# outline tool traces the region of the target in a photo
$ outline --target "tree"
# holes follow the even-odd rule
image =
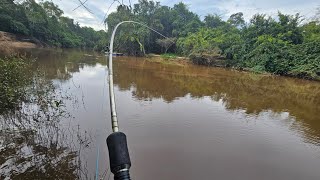
[[[92,28],[82,27],[72,19],[67,17],[63,17],[63,11],[56,5],[52,2],[48,1],[41,1],[38,3],[34,0],[24,0],[21,4],[11,0],[0,0],[0,30],[20,34],[29,35],[49,45],[57,47],[72,47],[93,48],[100,39],[101,33],[96,32]]]
[[[16,4],[11,0],[0,0],[0,25],[1,23],[0,30],[2,31],[13,32],[11,33],[25,34],[25,35],[29,34],[28,26],[29,26],[28,20],[27,18],[23,7]]]
[[[316,23],[318,22],[312,21],[314,22],[310,22],[304,25],[303,24],[302,30],[304,38],[304,42],[311,42],[316,41],[320,42],[320,35],[319,37],[320,31],[320,25]]]
[[[157,45],[158,43],[161,47],[165,48],[165,52],[166,54],[168,50],[174,43],[175,45],[176,38],[166,38],[162,39],[157,39],[156,43],[157,41]]]
[[[242,28],[245,24],[244,18],[243,17],[243,13],[241,12],[237,12],[239,13],[232,14],[229,18],[227,22],[236,27]]]
[[[225,25],[225,22],[223,21],[219,15],[215,14],[210,14],[206,16],[205,15],[204,22],[206,26],[206,27],[213,28],[217,28],[217,27]]]
[[[313,17],[313,21],[317,22],[319,25],[320,21],[320,5],[317,9],[315,16]]]
[[[168,37],[172,37],[173,35],[173,30],[174,28],[173,23],[175,16],[174,12],[173,12],[172,8],[171,8],[167,6],[161,6],[155,13],[155,18],[158,19],[162,26],[162,28],[160,29],[156,29],[164,35]]]
[[[303,40],[303,37],[301,27],[300,29],[299,24],[301,21],[301,17],[298,13],[294,15],[287,15],[283,14],[280,12],[278,12],[278,14],[279,22],[278,22],[276,27],[274,27],[275,31],[274,32],[277,36],[279,38],[285,41],[289,41],[295,44],[301,44]]]
[[[40,3],[40,4],[46,12],[47,16],[52,17],[53,17],[53,16],[57,18],[61,17],[61,16],[63,13],[63,11],[56,5],[52,2],[47,1]]]
[[[202,25],[199,16],[188,10],[187,5],[181,2],[179,3],[174,5],[173,9],[172,9],[174,17],[173,20],[172,25],[173,23],[173,28],[172,35],[176,37],[179,36],[181,37],[182,36],[184,37],[188,35],[188,33],[193,33],[200,29],[200,28]]]

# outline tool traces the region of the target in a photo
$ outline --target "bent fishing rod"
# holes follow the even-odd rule
[[[113,53],[113,47],[114,39],[117,29],[121,24],[128,23],[138,24],[147,28],[151,30],[165,38],[168,38],[152,28],[151,28],[144,24],[138,22],[132,21],[122,21],[116,25],[112,33],[109,49],[109,63],[108,67],[109,87],[109,93],[111,113],[111,117],[112,131],[114,132],[107,137],[107,143],[109,154],[110,167],[111,171],[114,175],[114,180],[130,180],[130,175],[129,171],[131,164],[127,143],[127,139],[124,133],[119,131],[116,109],[114,89],[113,78],[113,67],[112,63]]]

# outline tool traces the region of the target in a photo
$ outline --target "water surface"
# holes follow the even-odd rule
[[[290,180],[295,179],[320,179],[320,83],[312,81],[282,77],[259,75],[217,68],[212,68],[190,65],[179,65],[151,62],[144,58],[128,57],[115,57],[114,62],[114,78],[117,107],[120,129],[127,134],[132,164],[131,173],[133,179],[152,179],[157,180],[170,179],[174,180],[179,179],[241,179],[245,180],[268,179]],[[88,150],[80,154],[86,160],[88,177],[94,178],[97,148],[100,148],[99,166],[100,176],[107,180],[110,172],[106,173],[108,169],[108,160],[105,139],[111,131],[105,57],[103,55],[87,52],[60,50],[43,50],[33,54],[38,57],[37,67],[45,71],[47,77],[76,97],[77,103],[68,102],[67,107],[73,117],[71,124],[79,124],[80,128],[92,137]]]

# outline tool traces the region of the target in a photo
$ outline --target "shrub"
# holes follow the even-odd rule
[[[24,59],[19,57],[9,57],[0,59],[0,96],[0,113],[10,110],[14,109],[19,108],[19,102],[25,99],[26,91],[25,87],[32,82],[32,78],[30,76],[30,68],[31,64]]]

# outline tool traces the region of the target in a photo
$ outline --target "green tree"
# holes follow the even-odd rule
[[[316,23],[318,22],[312,21],[314,22],[310,22],[304,25],[303,24],[302,30],[304,38],[304,42],[309,42],[316,41],[320,42],[320,35],[319,37],[320,31],[320,25]]]
[[[164,53],[167,53],[168,49],[173,45],[175,44],[176,38],[165,38],[163,39],[157,39],[156,43],[157,41],[157,45],[158,44],[165,49]]]
[[[190,11],[189,10],[187,7],[187,5],[181,2],[179,3],[174,5],[173,10],[172,8],[174,18],[172,23],[173,25],[172,35],[176,37],[176,36],[183,37],[187,36],[188,33],[193,33],[197,31],[202,25],[202,23],[197,15]]]
[[[211,28],[215,28],[225,25],[225,23],[219,15],[215,14],[210,14],[206,16],[205,15],[204,22],[206,26],[207,27]]]
[[[3,31],[21,34],[29,34],[28,26],[29,28],[28,20],[25,14],[24,8],[14,3],[14,1],[10,0],[0,0],[0,5],[1,3],[0,10],[0,21],[1,27],[0,25],[0,30]]]
[[[229,18],[227,22],[231,24],[233,26],[241,28],[245,25],[245,21],[243,17],[243,13],[241,12],[237,12],[239,13],[232,14]]]

